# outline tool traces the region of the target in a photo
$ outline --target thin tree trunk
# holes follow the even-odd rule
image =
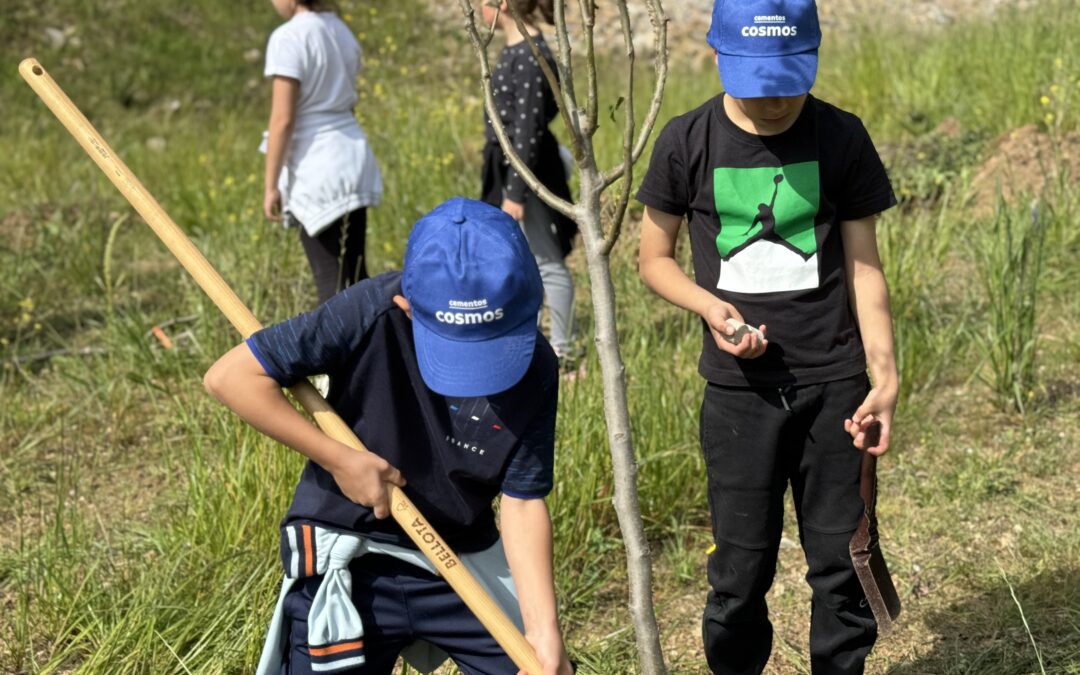
[[[641,672],[650,675],[662,675],[666,672],[652,597],[651,555],[642,520],[637,487],[637,465],[633,448],[624,366],[618,341],[615,293],[611,275],[609,251],[601,225],[600,195],[603,189],[602,177],[596,171],[584,171],[581,176],[581,194],[578,212],[578,222],[584,243],[594,316],[594,340],[600,365],[604,396],[604,411],[614,477],[614,505],[626,552],[629,589],[629,607],[637,639],[637,646]]]
[[[636,129],[634,110],[634,47],[627,0],[615,0],[624,36],[627,60],[622,161],[605,174],[598,167],[592,139],[597,129],[598,93],[596,54],[592,36],[596,10],[595,0],[577,0],[582,17],[585,50],[582,57],[587,77],[587,108],[578,107],[570,42],[565,19],[565,0],[554,0],[558,78],[539,53],[535,42],[527,40],[555,95],[566,127],[581,181],[579,201],[572,203],[556,196],[543,185],[515,151],[495,107],[487,49],[494,35],[494,24],[482,33],[469,0],[459,0],[465,19],[465,29],[479,59],[485,106],[494,132],[511,166],[540,198],[556,210],[577,222],[584,241],[595,323],[595,342],[600,363],[604,397],[604,412],[613,467],[614,505],[626,551],[629,586],[629,606],[635,631],[640,670],[647,675],[665,675],[666,671],[652,599],[650,553],[639,505],[636,480],[637,467],[633,449],[625,379],[616,326],[616,303],[610,268],[610,253],[619,236],[630,194],[633,165],[641,155],[659,114],[668,72],[667,21],[660,0],[643,0],[653,26],[656,76],[652,100],[640,130]],[[603,231],[601,194],[619,180],[623,181],[608,233]],[[508,6],[520,31],[525,32],[524,20],[512,3]]]

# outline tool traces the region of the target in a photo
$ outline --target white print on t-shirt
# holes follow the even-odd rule
[[[818,257],[816,253],[806,260],[788,248],[769,240],[758,240],[740,251],[738,255],[727,261],[722,261],[717,289],[742,293],[766,293],[813,289],[819,286]]]
[[[473,443],[457,439],[449,435],[444,438],[449,444],[481,456],[485,455],[486,450]]]

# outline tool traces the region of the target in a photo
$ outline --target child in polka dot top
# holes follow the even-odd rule
[[[484,0],[482,7],[484,22],[493,23],[506,34],[506,44],[492,73],[496,108],[515,151],[543,184],[558,196],[570,199],[566,170],[560,156],[559,144],[547,125],[559,113],[556,99],[525,35],[519,31],[508,6],[510,1],[525,19],[529,39],[535,41],[541,55],[555,73],[556,67],[548,46],[536,26],[537,15],[552,23],[552,0],[502,0]],[[550,342],[562,362],[567,365],[573,339],[573,309],[574,287],[564,259],[570,251],[576,227],[572,221],[548,206],[526,185],[523,179],[509,164],[495,135],[490,119],[486,120],[482,200],[501,208],[521,224],[541,272],[550,323]]]

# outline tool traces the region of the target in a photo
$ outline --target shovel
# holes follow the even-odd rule
[[[880,548],[875,510],[876,502],[876,457],[868,453],[864,453],[861,467],[860,492],[865,508],[857,529],[849,544],[849,550],[856,573],[872,611],[880,634],[886,634],[892,630],[901,610],[901,604]]]

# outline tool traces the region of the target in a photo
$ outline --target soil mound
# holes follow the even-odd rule
[[[1027,125],[1005,134],[992,144],[989,156],[976,170],[972,178],[970,194],[974,213],[984,216],[993,212],[999,198],[1010,204],[1024,198],[1034,198],[1044,195],[1052,198],[1057,186],[1080,175],[1080,133],[1071,133],[1054,137],[1039,130],[1036,125]]]

